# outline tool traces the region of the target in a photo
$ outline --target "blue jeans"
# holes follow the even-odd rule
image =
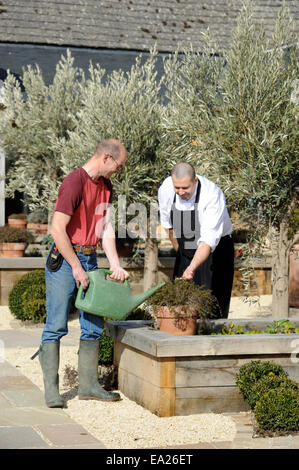
[[[72,268],[64,259],[62,265],[57,272],[52,272],[45,268],[46,291],[46,306],[47,312],[46,323],[42,335],[41,343],[58,341],[64,336],[68,334],[68,315],[72,299],[77,293],[77,289],[75,280],[72,274]],[[96,340],[100,339],[104,326],[104,318],[80,310],[79,321],[80,321],[81,333],[80,339],[85,340]],[[85,255],[81,253],[76,253],[84,270],[87,271],[97,269],[97,265],[96,252],[90,255]]]

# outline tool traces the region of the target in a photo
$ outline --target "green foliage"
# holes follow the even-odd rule
[[[165,138],[164,151],[167,156],[174,151],[178,160],[191,159],[201,171],[218,183],[229,197],[228,202],[251,227],[257,227],[267,233],[270,223],[275,223],[285,213],[299,178],[298,155],[297,109],[291,98],[293,83],[298,75],[298,62],[296,56],[296,39],[292,30],[292,23],[287,10],[283,8],[278,15],[274,32],[271,38],[267,38],[263,27],[253,20],[253,3],[247,1],[239,17],[237,26],[232,35],[231,47],[219,58],[210,56],[222,47],[213,44],[213,39],[208,35],[204,36],[205,44],[203,53],[191,49],[186,51],[179,62],[177,57],[168,59],[166,66],[166,81],[170,102],[163,124]]]
[[[299,333],[299,328],[296,328],[295,323],[290,323],[290,319],[283,319],[275,321],[275,319],[272,324],[266,326],[266,330],[264,331],[258,329],[254,330],[255,329],[249,330],[240,325],[236,325],[231,321],[228,326],[223,327],[220,332],[215,333],[215,332],[210,333],[207,329],[203,330],[203,334],[220,335],[225,335],[248,334],[262,334],[266,333],[271,334],[286,334]]]
[[[103,332],[100,339],[99,350],[99,364],[108,365],[113,364],[113,358],[114,342],[113,338],[110,337],[106,335],[106,329],[104,328]]]
[[[275,432],[288,431],[299,431],[299,387],[297,383],[289,378],[287,374],[280,365],[271,362],[251,361],[240,368],[237,377],[237,385],[253,411],[260,430]]]
[[[253,410],[258,401],[261,399],[264,394],[271,390],[279,387],[283,387],[289,389],[295,390],[299,390],[298,384],[287,377],[283,375],[276,375],[271,371],[269,374],[262,377],[253,385],[249,394],[247,397],[247,401],[251,409]]]
[[[287,378],[287,374],[286,374],[281,366],[272,362],[268,361],[263,362],[259,360],[257,361],[252,361],[240,367],[239,371],[237,375],[237,379],[236,383],[245,399],[249,397],[253,386],[264,376],[269,376],[269,374],[283,377]]]
[[[21,92],[20,85],[13,75],[9,73],[4,86],[4,97],[6,109],[1,112],[0,129],[1,144],[9,162],[8,180],[6,187],[6,195],[13,197],[16,190],[26,193],[26,202],[31,208],[40,207],[52,209],[57,196],[57,189],[64,175],[61,169],[62,164],[60,154],[55,151],[54,143],[57,138],[67,138],[68,132],[74,128],[74,117],[80,107],[81,86],[84,82],[83,72],[77,68],[73,67],[74,60],[68,50],[66,57],[62,56],[56,67],[56,71],[52,85],[46,86],[40,68],[28,66],[23,72],[22,79],[26,92],[26,96]]]
[[[282,386],[284,387],[278,387],[270,390],[261,397],[254,408],[255,417],[260,428],[264,430],[279,431],[299,431],[299,390]]]
[[[228,326],[221,329],[221,332],[217,333],[211,333],[211,335],[227,335],[246,334],[262,334],[263,332],[258,329],[256,330],[247,330],[243,327],[240,325],[236,325],[232,322],[230,322]]]
[[[14,242],[18,242],[33,243],[35,239],[33,235],[28,231],[25,229],[18,228],[12,227],[7,225],[7,226],[0,227],[0,242],[6,242],[4,243]]]
[[[91,64],[89,70],[89,78],[81,89],[81,107],[76,116],[74,129],[69,132],[67,138],[56,138],[56,152],[61,155],[63,172],[67,173],[75,167],[80,166],[93,153],[96,146],[100,140],[113,137],[119,139],[125,146],[127,150],[127,159],[125,167],[121,175],[113,175],[115,198],[119,195],[126,195],[127,203],[136,202],[144,204],[148,206],[157,193],[157,188],[166,172],[167,162],[158,158],[157,150],[160,143],[160,124],[162,107],[159,102],[160,84],[157,79],[155,68],[157,57],[156,51],[152,51],[146,60],[140,54],[135,63],[127,73],[120,70],[108,74],[98,65]]]
[[[45,275],[44,270],[35,270],[24,275],[15,283],[9,294],[9,298],[8,300],[11,313],[18,319],[23,321],[30,320],[36,323],[45,321],[46,315],[46,297],[45,293],[46,289],[45,284]]]
[[[284,319],[275,321],[273,321],[273,324],[267,326],[266,331],[267,333],[274,334],[282,333],[284,334],[299,333],[299,328],[296,328],[296,327],[294,323],[290,323],[290,319]]]
[[[37,223],[46,224],[48,221],[48,213],[45,209],[41,208],[39,208],[29,214],[27,219],[28,223]]]
[[[177,279],[173,282],[169,281],[152,295],[147,303],[155,309],[161,306],[166,306],[176,312],[172,307],[180,306],[193,307],[197,309],[199,318],[207,318],[213,316],[216,311],[218,303],[216,299],[212,294],[210,290],[207,290],[191,281],[182,279]]]

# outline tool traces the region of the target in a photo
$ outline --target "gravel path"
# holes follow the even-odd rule
[[[158,417],[121,394],[122,401],[114,403],[106,403],[95,401],[79,401],[77,395],[77,388],[64,384],[65,368],[68,367],[77,370],[77,354],[78,346],[64,346],[62,341],[61,347],[60,380],[60,392],[68,402],[65,411],[68,415],[100,441],[108,448],[120,449],[151,448],[174,446],[201,442],[224,441],[232,441],[236,434],[236,427],[232,418],[226,415],[210,413],[164,418]],[[36,348],[15,347],[5,349],[5,360],[15,366],[36,385],[43,390],[43,381],[39,361],[30,359]],[[261,296],[259,306],[255,303],[244,303],[243,298],[233,298],[229,318],[246,318],[270,315],[271,296]],[[0,306],[0,331],[15,328],[26,328],[15,321],[7,307]],[[69,327],[79,331],[78,319],[70,322]]]

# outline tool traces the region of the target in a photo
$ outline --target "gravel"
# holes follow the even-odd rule
[[[107,403],[95,401],[79,401],[77,395],[77,387],[64,384],[65,369],[68,367],[77,370],[77,357],[78,346],[65,346],[62,339],[61,343],[60,380],[60,393],[68,403],[64,411],[74,420],[81,425],[91,434],[102,442],[106,448],[123,449],[157,448],[216,441],[232,441],[236,434],[236,425],[231,416],[212,413],[199,414],[162,418],[155,415],[129,399],[120,392],[122,400],[114,403]],[[4,352],[5,359],[27,377],[43,391],[43,381],[38,358],[32,361],[30,358],[37,348],[15,347],[17,348],[6,348]],[[268,315],[271,303],[271,296],[261,296],[260,305],[245,303],[242,298],[233,298],[229,318],[243,318]],[[0,306],[0,330],[6,330],[14,328],[26,328],[13,318],[8,308]],[[69,329],[79,333],[79,324],[77,318],[69,323]]]

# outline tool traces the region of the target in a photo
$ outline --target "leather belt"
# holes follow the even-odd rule
[[[77,252],[81,253],[85,255],[89,255],[95,252],[96,250],[96,245],[92,246],[85,246],[77,245],[73,245],[74,251]]]

